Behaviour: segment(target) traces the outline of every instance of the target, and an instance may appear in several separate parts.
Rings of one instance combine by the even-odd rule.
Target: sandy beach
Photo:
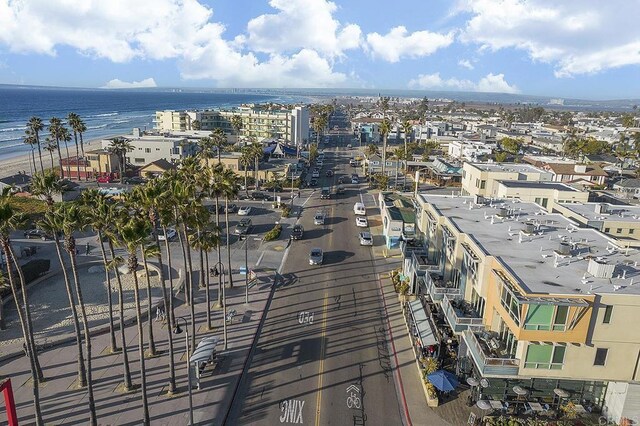
[[[28,152],[17,156],[4,159],[0,159],[0,178],[5,178],[24,171],[28,174],[31,174],[32,165],[30,167],[31,158],[31,154]],[[100,148],[102,139],[110,138],[106,136],[103,138],[84,142],[84,146],[85,152],[88,151]],[[51,164],[51,160],[48,152],[43,150],[42,157],[45,168],[49,168]],[[75,157],[75,147],[72,142],[69,146],[69,154],[71,157]],[[58,158],[56,153],[54,153],[54,165],[58,166]],[[63,159],[66,155],[66,152],[63,146],[61,152]],[[36,165],[39,165],[38,154],[36,150]]]

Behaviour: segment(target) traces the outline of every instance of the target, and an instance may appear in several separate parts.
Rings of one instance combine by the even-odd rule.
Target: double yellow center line
[[[320,415],[322,398],[323,376],[324,361],[325,351],[325,339],[327,312],[328,294],[326,291],[324,295],[323,310],[323,315],[321,337],[320,359],[319,368],[318,380],[317,393],[316,410],[315,425],[318,426],[320,425]]]

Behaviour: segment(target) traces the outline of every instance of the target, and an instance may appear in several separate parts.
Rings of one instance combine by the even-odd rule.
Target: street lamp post
[[[223,349],[227,351],[227,327],[226,323],[227,317],[226,292],[225,290],[226,286],[225,279],[225,268],[223,262],[218,262],[214,265],[214,269],[217,269],[220,265],[219,273],[222,274],[222,295],[223,317],[223,336],[224,344]]]
[[[249,284],[248,277],[249,279],[248,260],[248,245],[249,237],[247,234],[244,238],[245,246],[245,304],[249,304],[248,282]]]
[[[176,320],[176,326],[174,330],[174,334],[181,334],[182,330],[179,325],[177,320],[181,320],[184,321],[185,335],[186,354],[187,366],[188,386],[189,402],[189,418],[190,420],[189,425],[194,425],[193,412],[193,399],[192,395],[191,372],[189,342],[188,324],[186,319],[183,317],[177,317]]]
[[[427,169],[427,167],[423,167],[415,171],[415,175],[414,190],[414,198],[417,199],[418,189],[419,184],[420,172]]]

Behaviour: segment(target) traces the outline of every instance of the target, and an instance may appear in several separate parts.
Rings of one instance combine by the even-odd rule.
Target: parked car
[[[350,165],[355,167],[359,165],[359,161],[354,159],[351,159],[349,162]]]
[[[314,169],[311,176],[313,177],[311,178],[319,178],[320,176],[319,171],[318,169]]]
[[[368,227],[368,221],[366,217],[358,216],[356,218],[356,226],[359,227]]]
[[[359,239],[361,247],[362,246],[372,246],[373,244],[373,239],[371,233],[367,232],[363,232],[359,234]]]
[[[299,240],[303,238],[304,230],[303,226],[298,224],[293,227],[290,238],[293,240]]]
[[[317,185],[317,179],[311,179],[309,183],[309,186],[312,187],[316,187]]]
[[[341,185],[340,184],[337,188],[337,194],[343,194],[345,192],[345,188]]]
[[[176,237],[177,233],[175,229],[171,228],[167,228],[166,237],[162,228],[156,230],[158,236],[158,240],[160,241],[164,241],[167,239],[170,241],[174,238]]]
[[[359,184],[359,179],[357,178],[351,178],[351,183],[354,184]]]
[[[227,205],[226,207],[223,203],[222,211],[226,213],[234,213],[238,211],[238,207],[236,204],[232,203]]]
[[[260,191],[255,191],[250,194],[250,198],[253,200],[269,200],[269,196],[265,193]]]
[[[323,252],[321,248],[312,248],[309,255],[309,264],[312,265],[321,265],[323,262]]]
[[[48,240],[53,239],[53,235],[51,235],[44,231],[39,229],[31,229],[24,232],[24,238],[29,239],[35,239]]]
[[[97,178],[97,182],[100,183],[110,183],[114,180],[109,176],[100,176]]]
[[[323,187],[321,191],[320,199],[330,199],[331,197],[331,191],[330,187]]]
[[[332,177],[334,174],[335,173],[331,170],[329,170],[326,172],[326,176],[328,177]]]
[[[246,216],[250,214],[252,209],[252,207],[250,206],[242,206],[238,211],[238,215],[242,216]]]
[[[317,212],[315,216],[314,217],[314,225],[324,225],[325,223],[325,214],[322,212]]]
[[[243,236],[248,234],[251,229],[252,225],[252,220],[248,218],[244,218],[240,220],[240,221],[235,227],[233,233],[236,235]]]

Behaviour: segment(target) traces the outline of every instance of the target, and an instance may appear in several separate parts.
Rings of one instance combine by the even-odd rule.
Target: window
[[[145,148],[145,153],[151,153],[151,148]]]
[[[568,315],[569,307],[567,306],[558,306],[556,309],[556,313],[553,325],[553,331],[565,331],[566,323]]]
[[[477,189],[480,185],[480,180],[478,179],[476,179],[476,183],[475,185]]]
[[[519,327],[520,324],[520,309],[519,302],[515,296],[511,292],[505,284],[503,287],[501,297],[501,302],[502,306],[506,309],[510,316]]]
[[[547,198],[543,198],[542,200],[542,204],[541,204],[543,208],[546,208],[548,204],[548,200]]]
[[[613,306],[609,305],[605,307],[605,311],[603,320],[603,324],[609,324],[611,320],[612,310],[613,310]]]
[[[486,185],[486,181],[485,180],[481,180],[480,183],[480,189],[485,189]]]
[[[609,233],[610,232],[610,228],[604,228],[604,233]]]
[[[554,313],[554,305],[529,305],[525,322],[524,328],[528,330],[550,330],[551,325],[551,321],[553,317]]]
[[[621,234],[622,232],[622,228],[617,228],[616,231],[617,234]]]
[[[134,161],[136,163],[143,163],[143,164],[145,163],[145,159],[143,158],[135,158]]]
[[[525,368],[546,369],[562,369],[566,350],[566,346],[558,345],[529,344],[525,359]]]
[[[604,348],[597,348],[594,362],[594,366],[604,366],[606,362],[607,352],[608,354],[608,349]]]
[[[629,229],[629,235],[635,234],[634,233],[634,229]]]

